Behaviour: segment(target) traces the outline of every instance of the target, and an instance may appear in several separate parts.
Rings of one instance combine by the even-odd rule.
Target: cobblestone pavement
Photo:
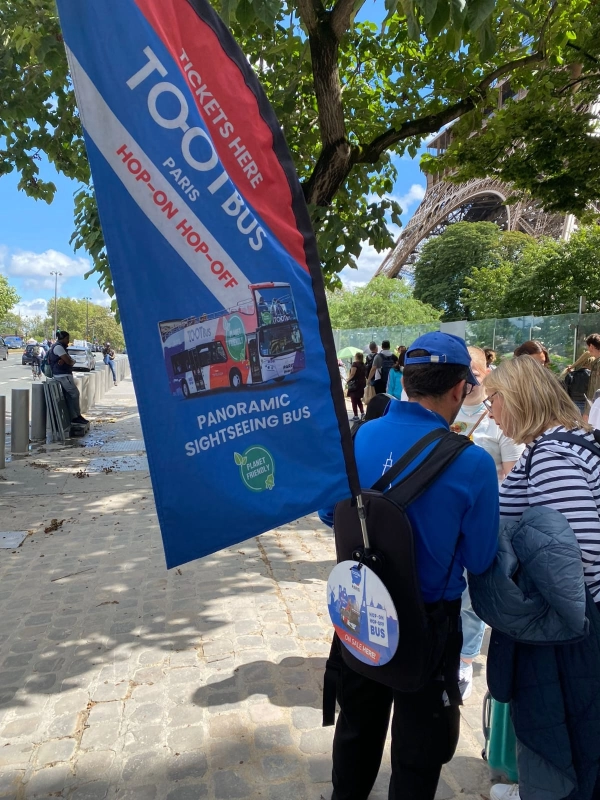
[[[320,728],[322,674],[331,636],[325,602],[325,580],[334,558],[331,535],[314,515],[170,572],[166,570],[148,475],[140,458],[141,432],[131,382],[125,382],[106,396],[91,433],[92,448],[46,446],[0,472],[1,528],[30,532],[20,548],[0,552],[0,798],[65,798],[72,800],[195,800],[199,798],[265,798],[271,800],[329,800],[331,728]],[[490,784],[487,768],[481,758],[480,716],[484,659],[480,659],[475,691],[464,711],[461,741],[455,760],[444,769],[438,800],[487,798]],[[371,798],[387,798],[388,768],[384,766]]]

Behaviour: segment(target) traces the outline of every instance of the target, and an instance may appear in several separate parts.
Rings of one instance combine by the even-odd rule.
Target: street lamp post
[[[91,297],[83,297],[86,301],[86,342],[89,342],[89,301],[91,301]]]
[[[50,274],[55,276],[55,282],[54,305],[54,333],[52,338],[55,338],[57,334],[57,282],[58,276],[62,276],[62,273],[55,271],[51,271]]]

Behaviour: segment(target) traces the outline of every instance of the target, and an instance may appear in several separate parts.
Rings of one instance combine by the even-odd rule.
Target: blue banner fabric
[[[298,178],[277,120],[244,55],[208,3],[197,0],[58,0],[59,12],[132,370],[168,567],[173,567],[250,538],[343,498],[358,489],[347,418],[315,242]]]

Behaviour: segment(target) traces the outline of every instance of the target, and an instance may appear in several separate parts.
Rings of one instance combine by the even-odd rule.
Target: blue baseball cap
[[[423,335],[416,339],[408,349],[404,362],[405,366],[416,364],[453,364],[462,365],[468,368],[467,382],[474,385],[480,385],[471,370],[471,356],[463,339],[455,335],[439,332],[432,332]],[[409,353],[414,350],[424,350],[428,352],[428,356],[409,357]]]

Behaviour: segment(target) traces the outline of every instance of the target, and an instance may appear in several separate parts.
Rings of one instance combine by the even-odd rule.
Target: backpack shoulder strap
[[[542,436],[530,449],[528,453],[525,465],[525,474],[528,479],[534,452],[538,445],[546,441],[561,441],[574,444],[593,453],[600,458],[600,431],[594,430],[593,434],[596,441],[595,445],[579,436],[570,432],[559,432]]]
[[[445,434],[441,440],[425,458],[419,466],[395,486],[386,492],[386,495],[405,508],[421,496],[465,449],[474,444],[469,438],[444,430]]]
[[[397,461],[393,464],[391,468],[380,477],[371,488],[373,491],[382,491],[394,481],[418,455],[432,443],[440,439],[449,432],[444,428],[440,428],[432,431],[427,434],[419,440]]]

